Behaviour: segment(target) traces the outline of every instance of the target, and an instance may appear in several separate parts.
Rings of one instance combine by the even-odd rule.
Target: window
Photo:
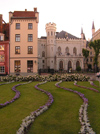
[[[0,55],[0,62],[4,62],[5,61],[4,56],[5,55]]]
[[[20,29],[20,23],[16,23],[16,29]]]
[[[44,63],[44,60],[42,60],[42,63]]]
[[[20,46],[16,46],[15,49],[15,54],[20,54]]]
[[[20,60],[16,60],[15,63],[15,70],[16,74],[18,72],[20,72],[21,68],[21,64]]]
[[[90,55],[92,55],[92,51],[90,51]]]
[[[0,36],[0,41],[3,41],[3,35]]]
[[[52,37],[53,33],[51,30],[51,35]]]
[[[0,66],[0,73],[4,73],[5,71],[5,67],[4,66]]]
[[[45,57],[45,52],[43,50],[42,55],[42,57]]]
[[[80,62],[78,60],[76,63],[76,68],[79,67],[80,67]]]
[[[28,29],[32,29],[32,23],[28,23]]]
[[[33,35],[32,34],[28,34],[28,41],[31,42],[33,41]]]
[[[20,42],[20,34],[16,34],[15,36],[15,40],[16,42]]]
[[[0,50],[4,50],[4,45],[0,45]]]
[[[28,46],[28,54],[33,54],[33,47],[32,46]]]
[[[73,49],[73,54],[77,55],[77,50],[75,46]]]
[[[61,55],[61,47],[58,47],[58,55]]]
[[[90,62],[92,62],[92,58],[90,58]]]
[[[28,73],[32,73],[33,71],[33,62],[34,61],[31,60],[27,61],[27,71]]]
[[[69,49],[70,48],[66,47],[65,51],[68,55],[69,53]]]

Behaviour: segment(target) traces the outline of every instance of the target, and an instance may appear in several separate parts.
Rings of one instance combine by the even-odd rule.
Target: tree
[[[87,68],[88,66],[88,62],[89,50],[83,48],[82,50],[83,56],[85,57]]]
[[[92,41],[89,43],[89,47],[94,49],[95,54],[94,57],[94,62],[95,70],[97,73],[98,63],[98,56],[100,52],[100,39]]]

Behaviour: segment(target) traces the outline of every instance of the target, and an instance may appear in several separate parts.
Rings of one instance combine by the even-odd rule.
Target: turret
[[[84,36],[83,32],[83,28],[81,28],[81,36],[82,40]]]
[[[84,39],[85,39],[85,34],[83,32],[83,28],[81,28],[81,38]]]
[[[46,27],[47,39],[47,67],[50,67],[50,69],[54,68],[54,61],[55,63],[54,59],[55,55],[56,57],[56,52],[55,39],[56,28],[56,24],[54,23],[47,23],[45,29]]]

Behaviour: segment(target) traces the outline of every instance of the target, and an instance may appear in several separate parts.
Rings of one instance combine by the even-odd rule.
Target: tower
[[[55,63],[56,49],[55,38],[56,28],[56,24],[54,23],[47,23],[46,26],[47,40],[46,52],[47,54],[47,68],[52,69],[56,68],[55,67]]]

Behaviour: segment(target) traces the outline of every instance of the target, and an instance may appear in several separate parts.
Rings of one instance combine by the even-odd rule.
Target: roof
[[[62,30],[61,32],[56,32],[56,38],[66,38],[67,37],[73,39],[79,39],[79,38],[67,32]]]
[[[27,18],[31,17],[35,17],[35,12],[31,11],[14,11],[13,16],[15,18],[23,17]]]
[[[45,36],[41,36],[41,39],[47,39],[47,37]]]

